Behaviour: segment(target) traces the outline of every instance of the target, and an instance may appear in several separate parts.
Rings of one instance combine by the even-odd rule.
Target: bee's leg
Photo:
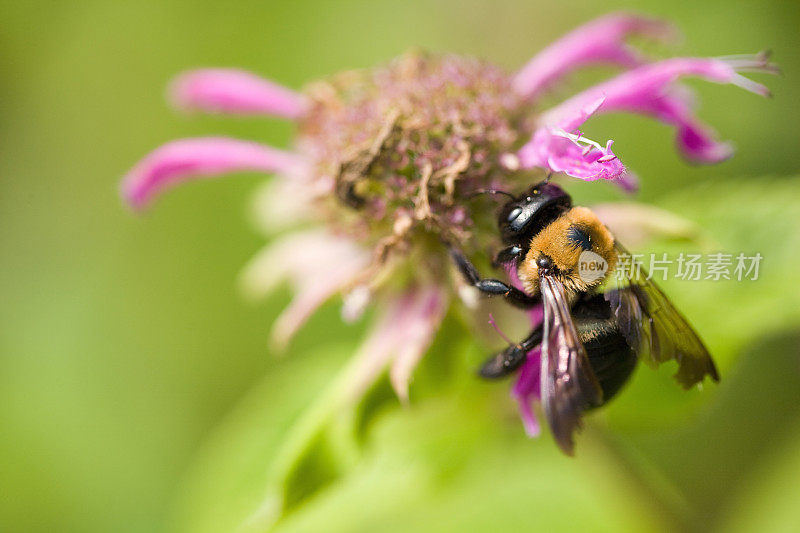
[[[494,379],[501,378],[511,373],[520,367],[525,360],[528,352],[541,343],[542,337],[542,329],[540,325],[527,338],[518,344],[510,346],[501,352],[489,358],[482,366],[479,371],[480,376],[489,379]]]
[[[492,266],[496,268],[517,261],[525,254],[526,250],[520,246],[514,245],[502,249],[495,255],[492,261]]]
[[[451,246],[450,253],[452,258],[459,270],[469,283],[474,286],[483,293],[492,296],[501,296],[512,305],[525,309],[531,308],[541,302],[540,298],[530,296],[524,292],[501,281],[496,279],[481,279],[480,275],[475,267],[464,254]]]

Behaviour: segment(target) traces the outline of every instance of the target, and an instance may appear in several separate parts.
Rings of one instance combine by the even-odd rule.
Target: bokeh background
[[[674,153],[670,129],[641,118],[612,116],[592,120],[589,136],[616,139],[615,152],[642,177],[641,199],[673,210],[704,227],[704,242],[726,251],[763,253],[762,276],[758,282],[664,283],[707,340],[721,366],[723,384],[684,394],[669,378],[670,369],[638,372],[628,391],[604,412],[593,416],[574,460],[559,456],[548,436],[533,442],[525,439],[504,385],[488,385],[473,378],[472,370],[488,347],[465,337],[454,317],[434,350],[447,356],[424,364],[412,406],[403,409],[387,396],[359,432],[357,447],[342,452],[348,459],[301,465],[287,490],[298,503],[279,528],[301,531],[576,529],[617,531],[684,530],[800,531],[800,296],[796,285],[800,247],[800,189],[797,124],[800,117],[800,3],[738,0],[606,2],[476,1],[71,1],[1,1],[0,6],[0,507],[0,531],[230,531],[256,507],[268,488],[271,462],[296,423],[354,349],[365,326],[340,327],[335,302],[315,317],[281,360],[268,350],[269,324],[290,296],[287,290],[254,307],[236,289],[240,268],[264,244],[247,211],[262,177],[251,175],[197,183],[165,196],[145,216],[134,216],[117,198],[118,179],[143,153],[175,137],[224,133],[286,146],[292,129],[280,121],[176,115],[163,102],[163,88],[175,73],[195,66],[240,66],[294,87],[343,69],[372,66],[414,47],[479,55],[512,70],[561,33],[595,16],[621,7],[670,18],[686,37],[672,49],[647,48],[655,54],[726,55],[772,49],[786,76],[766,80],[775,97],[766,101],[735,88],[691,81],[702,99],[701,116],[739,147],[735,159],[715,167],[689,167]],[[610,187],[575,188],[580,199],[616,198]],[[595,69],[564,84],[569,91],[612,71]],[[675,251],[703,245],[695,243],[655,243],[652,249]]]

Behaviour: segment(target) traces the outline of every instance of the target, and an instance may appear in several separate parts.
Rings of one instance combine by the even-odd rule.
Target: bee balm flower
[[[702,163],[714,163],[730,156],[730,148],[698,121],[678,79],[690,76],[739,86],[765,96],[766,88],[741,76],[742,70],[773,71],[763,56],[711,59],[682,58],[649,63],[624,42],[629,34],[661,39],[672,32],[664,22],[627,14],[612,14],[583,26],[541,52],[515,75],[477,59],[452,55],[409,54],[378,68],[339,74],[297,93],[245,71],[222,69],[200,70],[181,75],[171,88],[174,104],[184,110],[274,116],[297,122],[298,136],[292,149],[282,150],[251,141],[220,137],[173,140],[150,154],[131,170],[121,185],[124,198],[135,208],[143,208],[167,188],[192,179],[245,171],[277,173],[268,193],[259,197],[259,214],[265,224],[316,226],[275,239],[245,270],[244,281],[251,292],[262,295],[286,279],[294,286],[296,297],[274,324],[273,337],[284,345],[318,307],[338,293],[344,296],[343,318],[353,320],[372,302],[382,310],[360,350],[349,393],[357,397],[386,367],[399,398],[406,399],[412,371],[428,347],[450,303],[465,283],[452,268],[445,243],[473,256],[497,234],[494,212],[473,199],[483,189],[520,190],[534,181],[534,171],[561,173],[584,180],[609,180],[629,189],[635,184],[611,149],[612,141],[601,143],[585,138],[578,128],[598,112],[642,113],[676,128],[678,149],[689,159]],[[552,109],[538,109],[536,99],[556,81],[578,68],[597,62],[612,63],[628,69],[616,78],[575,95]],[[533,433],[536,427],[529,401],[538,395],[538,365],[524,366],[514,393],[520,398],[527,427]],[[532,321],[539,320],[540,310],[532,314]]]

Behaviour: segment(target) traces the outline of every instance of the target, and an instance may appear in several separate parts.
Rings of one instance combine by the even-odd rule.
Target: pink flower
[[[763,56],[710,59],[683,58],[649,63],[623,41],[630,34],[662,39],[672,33],[664,22],[628,14],[612,14],[581,27],[542,51],[514,76],[476,59],[449,55],[409,54],[379,68],[341,74],[296,92],[244,71],[225,69],[205,69],[182,74],[171,87],[171,100],[179,109],[223,113],[269,115],[295,121],[299,129],[296,144],[286,151],[250,141],[219,137],[174,140],[150,153],[126,175],[121,194],[132,207],[143,209],[168,188],[195,179],[241,172],[278,173],[255,201],[256,220],[270,236],[277,228],[302,224],[307,228],[278,238],[252,260],[241,279],[250,295],[261,296],[287,280],[295,290],[295,298],[272,327],[275,345],[285,346],[320,305],[339,295],[343,300],[342,318],[355,321],[370,304],[381,310],[347,374],[346,397],[356,398],[385,370],[400,399],[407,400],[415,367],[428,348],[455,294],[464,297],[463,282],[453,270],[443,241],[474,256],[487,240],[496,240],[496,222],[491,207],[474,194],[483,189],[522,190],[536,178],[530,169],[538,168],[586,180],[611,180],[630,190],[636,187],[634,178],[611,150],[612,140],[602,144],[584,137],[578,128],[597,113],[619,111],[644,114],[675,127],[680,151],[693,162],[712,163],[730,156],[730,148],[694,117],[690,99],[678,80],[686,75],[738,86],[766,96],[766,88],[741,76],[741,70],[775,71]],[[532,103],[545,90],[573,70],[599,61],[631,69],[540,113]],[[539,431],[530,403],[538,399],[538,350],[531,351],[513,390],[529,434]],[[531,314],[531,322],[541,321],[540,309]]]
[[[760,95],[768,97],[769,91],[765,87],[742,76],[739,71],[777,72],[765,54],[724,58],[678,58],[647,64],[623,42],[624,37],[634,32],[653,37],[669,36],[669,27],[656,21],[626,14],[618,14],[604,17],[577,29],[535,56],[515,78],[514,87],[519,94],[529,99],[536,96],[555,79],[578,67],[595,62],[610,62],[633,68],[611,80],[586,90],[539,116],[537,128],[529,141],[518,153],[523,168],[541,167],[585,180],[618,180],[622,188],[631,189],[634,183],[610,148],[610,140],[604,147],[583,137],[578,128],[595,113],[616,111],[644,114],[675,127],[677,131],[676,145],[686,158],[697,163],[717,163],[732,155],[732,147],[716,140],[713,132],[694,117],[691,103],[692,99],[687,89],[677,84],[678,78],[692,76],[720,83],[733,84]]]
[[[625,13],[613,13],[594,20],[576,29],[543,50],[533,58],[514,76],[514,88],[521,95],[533,99],[560,78],[576,68],[594,63],[606,63],[617,64],[624,67],[635,67],[645,62],[637,51],[625,43],[625,38],[631,35],[637,35],[662,40],[670,40],[676,36],[676,31],[668,24],[660,20],[641,17]]]
[[[691,101],[683,87],[676,85],[678,78],[692,76],[720,83],[733,84],[763,96],[770,95],[767,88],[742,76],[738,70],[775,71],[765,55],[731,59],[677,58],[640,66],[613,79],[586,90],[540,115],[541,126],[519,153],[523,166],[539,166],[583,179],[621,179],[625,170],[612,154],[607,143],[605,149],[580,137],[578,129],[593,114],[615,111],[644,114],[675,127],[677,131],[676,144],[684,156],[697,163],[716,163],[728,158],[732,153],[730,146],[715,140],[715,135],[693,116]],[[587,147],[581,151],[581,141]]]
[[[602,179],[619,181],[620,186],[627,190],[635,190],[635,182],[627,175],[625,167],[611,150],[612,141],[607,141],[605,147],[582,136],[577,129],[581,124],[599,109],[603,102],[602,98],[577,110],[575,120],[564,125],[575,124],[569,131],[556,122],[552,126],[539,128],[535,131],[531,140],[518,153],[522,168],[542,167],[557,173],[564,173],[570,176],[586,180]]]

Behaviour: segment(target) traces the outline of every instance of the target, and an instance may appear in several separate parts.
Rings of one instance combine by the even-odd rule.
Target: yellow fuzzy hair
[[[614,247],[614,237],[590,209],[583,207],[574,207],[547,226],[531,240],[529,251],[520,266],[518,273],[524,288],[529,294],[539,294],[539,281],[537,260],[541,254],[548,255],[562,274],[560,280],[568,290],[584,292],[601,284],[614,270],[617,260],[617,254]],[[578,273],[579,258],[583,250],[568,240],[568,232],[571,226],[578,226],[589,235],[592,247],[591,251],[603,257],[608,262],[608,269],[605,276],[590,284],[581,279]]]

